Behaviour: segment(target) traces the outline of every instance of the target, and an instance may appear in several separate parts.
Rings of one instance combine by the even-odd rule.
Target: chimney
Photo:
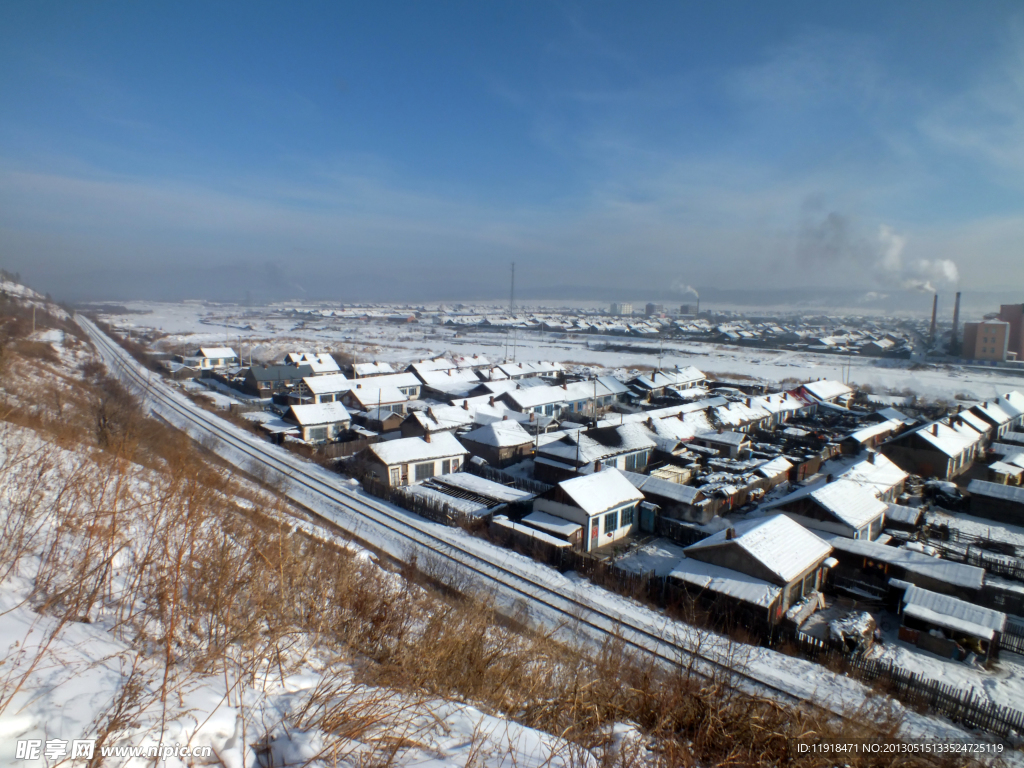
[[[508,420],[508,416],[507,414],[503,414],[502,419],[502,421]]]
[[[601,460],[596,460],[595,463],[595,470],[594,468],[595,473],[601,471],[602,467],[602,465]]]
[[[745,399],[745,405],[748,407],[752,406],[751,405],[751,397],[750,399],[749,397]]]
[[[735,528],[731,527],[726,529],[725,537],[726,541],[735,539],[736,535]]]
[[[567,390],[567,383],[563,380],[561,384],[561,387],[564,389],[562,390]]]
[[[468,399],[466,400],[464,400],[463,407],[463,409],[468,411],[469,409],[468,403]]]
[[[489,405],[494,406],[495,404],[495,398],[492,394],[489,399]]]
[[[933,423],[932,428],[932,432],[933,436],[937,436],[938,434],[938,425],[937,423]]]
[[[431,435],[429,431],[426,431],[424,437],[424,441],[428,443],[432,442],[431,441]]]
[[[536,415],[532,410],[529,415],[529,419],[530,423],[535,421],[535,415]]]
[[[936,292],[933,299],[933,308],[930,327],[929,339],[931,344],[934,344],[936,336],[937,320],[937,306],[938,296]]]
[[[958,291],[955,296],[955,301],[953,319],[952,330],[949,349],[950,355],[957,355],[959,352],[959,346],[957,339],[959,320],[960,305],[961,293]]]
[[[826,484],[831,483],[833,482],[835,478],[833,474],[828,474],[826,478]]]
[[[876,452],[874,451],[870,451],[869,450],[867,459],[869,463],[874,464],[875,462]]]

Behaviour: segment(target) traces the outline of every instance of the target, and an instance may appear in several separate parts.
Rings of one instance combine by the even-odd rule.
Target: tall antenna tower
[[[511,262],[511,281],[510,298],[509,311],[510,315],[514,315],[515,311],[515,301],[514,297],[515,281],[515,262]]]

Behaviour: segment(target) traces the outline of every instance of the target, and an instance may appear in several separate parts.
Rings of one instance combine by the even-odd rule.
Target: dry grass
[[[429,696],[461,700],[568,739],[561,757],[579,765],[579,749],[605,750],[614,723],[633,723],[647,736],[644,744],[625,744],[619,752],[604,751],[607,765],[629,765],[641,751],[657,766],[768,765],[810,766],[831,764],[820,757],[794,754],[796,742],[812,738],[844,740],[868,734],[890,738],[899,721],[883,704],[840,722],[821,712],[737,693],[728,676],[710,680],[696,676],[686,661],[670,671],[610,640],[600,649],[567,646],[529,628],[524,617],[503,617],[487,596],[431,590],[430,567],[410,565],[397,575],[328,540],[300,533],[286,522],[293,511],[281,500],[240,481],[181,435],[148,419],[124,389],[93,371],[81,383],[83,395],[60,403],[64,442],[82,449],[72,454],[55,453],[56,403],[41,399],[32,424],[52,442],[44,449],[21,446],[8,432],[0,479],[12,500],[0,525],[0,579],[31,570],[34,586],[31,603],[50,623],[36,656],[0,680],[0,713],[26,684],[58,634],[71,622],[101,622],[137,652],[124,662],[123,682],[95,727],[112,744],[145,715],[160,730],[181,712],[181,695],[199,674],[224,678],[230,704],[242,706],[242,688],[264,689],[269,681],[312,663],[324,670],[321,681],[293,710],[289,727],[319,729],[328,735],[321,758],[388,766],[421,736],[413,705]],[[243,722],[246,742],[257,743],[271,728],[253,714]],[[360,671],[355,680],[336,671],[330,659],[355,660]],[[137,484],[141,466],[157,470],[144,493]],[[254,503],[243,513],[233,500],[242,495]],[[856,758],[845,760],[849,766],[885,765]],[[891,765],[927,764],[904,759]]]

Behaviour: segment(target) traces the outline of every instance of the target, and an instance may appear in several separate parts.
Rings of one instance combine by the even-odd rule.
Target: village
[[[920,674],[941,659],[942,679],[963,687],[983,687],[986,676],[1018,679],[1024,637],[1024,393],[1008,385],[981,402],[873,392],[836,379],[807,377],[775,387],[753,379],[709,375],[692,364],[613,372],[554,360],[513,361],[503,355],[451,354],[400,362],[394,348],[386,361],[357,362],[347,355],[296,349],[273,360],[249,360],[231,346],[199,347],[174,357],[152,346],[144,359],[190,396],[272,442],[359,481],[365,492],[432,520],[459,527],[560,569],[590,576],[595,582],[685,614],[690,621],[758,643],[786,643],[813,656],[823,650]],[[906,343],[907,349],[929,335],[926,323]],[[374,319],[381,327],[395,324],[392,312]],[[998,701],[1011,706],[1016,692]]]

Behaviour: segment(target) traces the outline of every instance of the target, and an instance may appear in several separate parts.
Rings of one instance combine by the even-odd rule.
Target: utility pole
[[[514,316],[515,310],[514,287],[515,289],[515,262],[511,262],[511,278],[510,301],[509,310],[510,316]]]

